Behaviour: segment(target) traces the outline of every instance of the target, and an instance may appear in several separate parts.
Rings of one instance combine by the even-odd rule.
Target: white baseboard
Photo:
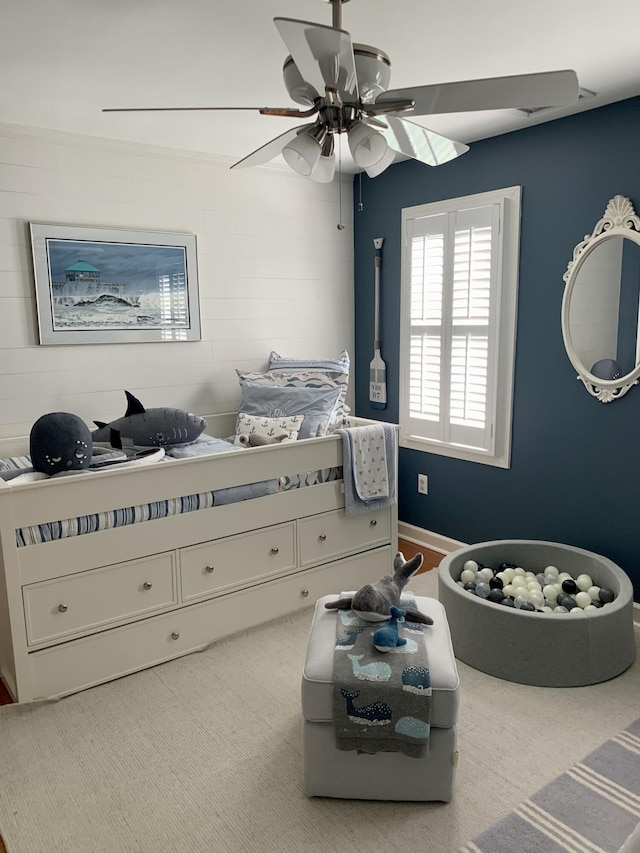
[[[461,542],[404,522],[399,522],[398,527],[398,533],[399,537],[421,547],[424,547],[441,554],[447,555],[458,549],[466,546],[466,543]],[[640,629],[640,603],[633,603],[633,620],[636,627]]]
[[[455,540],[410,524],[399,522],[398,529],[398,536],[416,545],[427,548],[443,555],[447,555],[460,548],[465,547],[466,543],[460,542]]]

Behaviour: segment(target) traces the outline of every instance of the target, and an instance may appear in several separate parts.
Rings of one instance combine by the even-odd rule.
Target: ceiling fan
[[[350,151],[356,166],[372,177],[379,175],[392,163],[398,153],[432,166],[447,162],[467,152],[468,146],[416,124],[404,117],[494,109],[556,107],[569,105],[578,101],[579,87],[575,71],[566,70],[389,89],[391,64],[388,56],[378,48],[352,42],[349,33],[342,29],[342,4],[349,0],[324,0],[332,5],[332,26],[281,17],[274,18],[274,23],[289,52],[283,67],[284,82],[291,99],[307,109],[255,107],[171,107],[109,108],[102,112],[196,110],[255,110],[264,115],[316,119],[291,128],[234,164],[231,168],[241,168],[263,164],[281,154],[292,169],[319,182],[330,182],[335,175],[335,136],[346,132]]]

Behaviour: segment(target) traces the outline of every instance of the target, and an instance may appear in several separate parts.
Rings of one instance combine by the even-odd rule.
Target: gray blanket
[[[378,651],[374,644],[374,634],[382,628],[389,627],[389,622],[373,623],[362,620],[352,610],[337,611],[336,644],[334,654],[333,685],[333,714],[336,748],[340,750],[357,750],[366,754],[384,751],[399,752],[411,757],[420,758],[428,754],[431,711],[431,687],[424,627],[417,623],[397,622],[398,636],[407,642],[385,652]],[[413,597],[403,595],[401,605],[416,606]]]

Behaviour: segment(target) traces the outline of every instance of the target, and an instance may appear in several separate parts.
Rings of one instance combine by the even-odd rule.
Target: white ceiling
[[[278,15],[331,25],[331,5],[319,0],[54,0],[0,0],[0,121],[210,153],[239,159],[301,121],[297,119],[260,116],[257,112],[101,113],[103,107],[152,106],[252,106],[293,107],[282,82],[281,69],[287,51],[272,21]],[[461,0],[437,3],[433,0],[351,0],[342,6],[342,24],[354,41],[380,47],[392,60],[391,88],[486,77],[574,68],[582,88],[595,91],[598,96],[575,107],[528,118],[516,110],[440,115],[412,120],[466,143],[640,94],[640,0]]]

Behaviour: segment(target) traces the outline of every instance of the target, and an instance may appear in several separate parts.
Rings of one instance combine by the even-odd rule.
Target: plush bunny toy
[[[394,577],[386,576],[374,584],[366,584],[356,591],[353,596],[346,597],[324,604],[327,609],[347,610],[351,609],[362,619],[372,622],[381,622],[389,619],[392,606],[399,607],[402,591],[410,579],[419,569],[423,561],[422,553],[416,554],[411,560],[406,561],[402,552],[398,552],[394,559]],[[433,625],[433,620],[416,609],[402,605],[406,620],[429,625]]]

